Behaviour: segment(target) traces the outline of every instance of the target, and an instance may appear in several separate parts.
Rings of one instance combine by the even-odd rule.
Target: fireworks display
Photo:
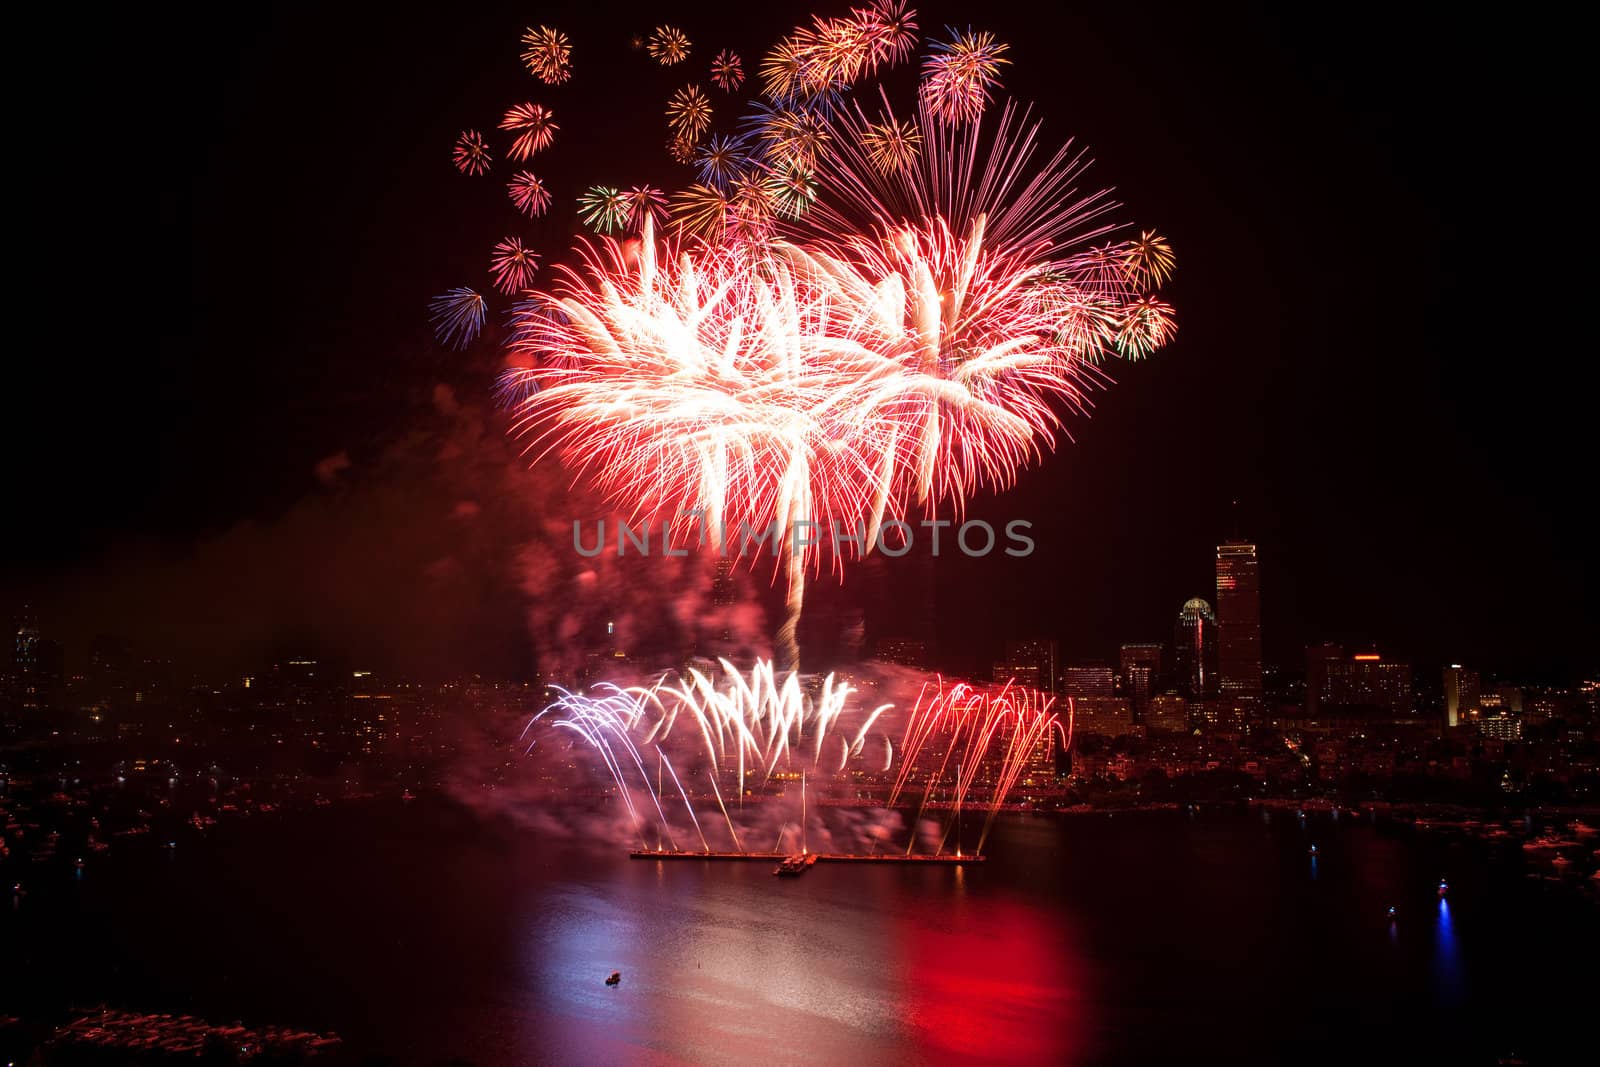
[[[691,144],[697,142],[710,124],[712,117],[712,110],[709,100],[697,85],[689,85],[675,92],[668,101],[667,114],[669,126],[676,138]]]
[[[566,35],[552,28],[542,26],[526,30],[522,39],[524,47],[521,58],[532,74],[548,85],[556,85],[567,81],[571,75],[571,45]]]
[[[579,198],[580,216],[585,224],[600,233],[611,233],[625,228],[633,213],[633,203],[630,197],[620,189],[606,186],[593,186]]]
[[[977,847],[980,852],[992,822],[1031,759],[1053,759],[1057,739],[1064,750],[1071,742],[1070,706],[1066,725],[1054,711],[1054,698],[1009,683],[997,692],[983,692],[964,682],[947,687],[942,679],[923,688],[908,718],[899,751],[899,765],[888,802],[892,808],[908,790],[922,789],[921,810],[943,799],[957,816],[979,782],[988,788],[986,817]]]
[[[532,289],[539,257],[515,237],[497,244],[489,272],[498,290],[522,298],[509,312],[508,372],[499,394],[532,463],[558,461],[623,515],[665,524],[671,544],[702,544],[737,531],[774,531],[767,561],[787,594],[776,668],[768,661],[746,679],[726,663],[722,675],[754,704],[725,714],[706,678],[564,698],[540,719],[581,734],[604,759],[623,794],[638,787],[653,754],[692,817],[696,790],[728,788],[727,762],[772,773],[795,764],[802,736],[816,744],[807,773],[837,775],[861,757],[864,739],[840,732],[832,696],[797,696],[798,627],[808,575],[870,554],[887,522],[962,512],[975,493],[1007,489],[1022,470],[1054,449],[1066,416],[1087,412],[1089,391],[1109,383],[1107,360],[1145,358],[1175,336],[1175,310],[1156,293],[1174,271],[1171,245],[1153,230],[1122,237],[1109,192],[1084,185],[1089,157],[1070,142],[1049,147],[1030,107],[996,100],[1010,48],[986,30],[951,28],[925,46],[913,106],[897,113],[885,86],[867,97],[867,81],[912,59],[920,42],[916,13],[902,0],[879,0],[841,15],[815,15],[763,53],[751,82],[759,99],[714,107],[698,84],[666,93],[667,155],[693,175],[673,192],[616,179],[558,197],[528,170],[515,173],[506,187],[515,210],[534,218],[565,202],[598,237],[577,243],[546,289]],[[960,807],[980,792],[998,812],[1027,754],[1064,730],[1048,700],[1011,687],[992,693],[938,682],[906,711],[890,805],[920,790],[920,805]],[[519,162],[550,146],[557,129],[548,108],[529,102],[504,112],[505,157]],[[429,306],[441,343],[464,347],[483,325],[484,298],[462,287]],[[571,45],[561,32],[544,26],[523,35],[523,63],[548,86],[569,80]],[[681,30],[664,24],[637,43],[663,68],[686,61],[691,44]],[[739,54],[723,47],[709,63],[711,85],[733,95],[747,83]],[[466,174],[490,169],[490,146],[471,129],[456,142],[454,162]],[[660,748],[680,720],[708,742],[703,753]],[[670,832],[659,783],[648,803],[663,835]],[[883,735],[885,762],[897,744]]]
[[[557,699],[535,716],[523,738],[538,724],[570,733],[605,767],[643,848],[680,848],[689,840],[703,851],[745,849],[737,817],[747,798],[810,779],[814,787],[848,780],[859,790],[880,793],[887,808],[915,795],[919,821],[932,811],[946,816],[931,853],[942,855],[965,807],[975,805],[985,814],[975,851],[981,852],[989,827],[1020,779],[1031,770],[1053,764],[1056,743],[1070,742],[1070,716],[1064,725],[1051,697],[1009,685],[988,694],[963,683],[947,686],[940,680],[926,686],[897,726],[892,703],[867,704],[851,684],[831,674],[807,688],[795,673],[777,671],[770,661],[759,661],[746,675],[724,659],[713,675],[694,669],[646,685],[626,688],[604,683],[588,695],[558,690]],[[905,847],[909,855],[917,842],[913,835]],[[675,830],[672,813],[684,812]]]
[[[932,42],[930,54],[924,64],[923,96],[935,115],[952,122],[971,122],[980,116],[989,103],[992,91],[998,86],[1000,66],[1011,62],[1003,56],[1009,46],[998,42],[990,32],[952,31],[950,41]]]
[[[912,123],[889,118],[881,123],[868,125],[863,132],[862,145],[874,167],[884,174],[889,174],[903,171],[915,161],[920,151],[921,139],[920,131]]]
[[[538,254],[524,247],[518,238],[509,237],[496,244],[490,267],[498,289],[504,293],[516,293],[530,288],[533,277],[538,268]]]
[[[508,194],[518,210],[531,217],[540,216],[546,211],[553,198],[542,181],[529,171],[520,171],[508,185]]]
[[[509,152],[510,158],[522,161],[551,144],[558,127],[552,120],[551,112],[542,106],[526,102],[510,109],[505,114],[500,124],[500,129],[518,131],[518,135],[512,144]]]
[[[713,83],[719,88],[727,92],[735,92],[745,82],[741,58],[731,50],[724,49],[718,52],[712,63],[710,75]]]
[[[492,162],[487,145],[482,136],[476,130],[466,130],[461,133],[456,142],[452,157],[455,165],[462,173],[470,175],[480,175],[487,172]]]
[[[434,326],[436,336],[441,344],[458,349],[464,348],[480,333],[486,314],[486,305],[482,296],[468,287],[449,290],[429,303],[430,320]]]
[[[661,26],[656,28],[647,41],[646,48],[650,56],[663,66],[674,66],[688,58],[691,44],[686,35],[679,29],[669,26]]]

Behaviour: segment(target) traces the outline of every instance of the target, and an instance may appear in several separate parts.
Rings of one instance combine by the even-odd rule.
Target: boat
[[[621,976],[620,971],[613,971],[605,980],[605,984],[609,986],[615,986],[620,984]]]
[[[1552,834],[1546,834],[1532,841],[1523,843],[1522,847],[1524,851],[1533,852],[1548,851],[1575,846],[1577,842],[1571,839],[1565,839]]]
[[[789,856],[780,862],[773,872],[776,876],[789,877],[796,877],[802,874],[817,862],[817,854],[806,852],[801,852]]]
[[[1317,845],[1313,844],[1310,847],[1309,852],[1310,856],[1315,857],[1318,855],[1318,849]]]
[[[1442,878],[1440,879],[1437,890],[1437,894],[1441,899],[1447,895],[1449,889],[1447,881]]]
[[[1395,921],[1397,918],[1397,908],[1394,906],[1389,906],[1387,914],[1391,922]]]

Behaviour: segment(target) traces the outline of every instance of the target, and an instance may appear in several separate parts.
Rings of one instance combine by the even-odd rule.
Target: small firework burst
[[[1124,262],[1130,276],[1136,284],[1148,286],[1159,286],[1169,279],[1173,270],[1175,261],[1170,243],[1154,231],[1146,230],[1141,232],[1138,238],[1127,243],[1124,253]]]
[[[999,83],[999,68],[1010,61],[1003,56],[1009,46],[997,42],[992,32],[948,29],[951,40],[933,42],[923,68],[922,94],[934,115],[948,122],[965,123],[977,119],[988,104],[991,92]]]
[[[510,152],[512,158],[522,161],[548,146],[559,128],[552,120],[552,112],[538,104],[526,103],[516,106],[507,111],[500,125],[501,130],[521,131],[513,143]]]
[[[524,170],[517,173],[508,185],[508,192],[512,201],[519,210],[531,217],[537,217],[543,214],[551,203],[552,198],[542,181],[529,171]]]
[[[508,237],[495,245],[490,265],[490,270],[499,291],[509,294],[530,288],[534,276],[538,269],[538,255],[530,249],[525,248],[518,237]]]
[[[733,51],[725,49],[718,52],[711,65],[711,81],[721,89],[727,92],[734,92],[741,86],[744,80],[741,58]]]
[[[656,28],[646,43],[648,54],[663,66],[671,66],[683,61],[689,56],[691,43],[685,34],[675,27],[662,25]]]
[[[548,85],[562,84],[571,77],[571,45],[566,35],[552,28],[541,26],[527,29],[522,38],[524,49],[521,58],[532,74]]]
[[[909,57],[915,49],[918,33],[915,11],[909,9],[905,0],[876,0],[869,9],[856,11],[855,15],[866,37],[869,56],[867,63],[868,74],[872,72],[880,65],[893,65]]]
[[[725,231],[730,206],[728,197],[722,190],[706,184],[695,184],[672,195],[670,205],[670,214],[673,225],[686,234],[709,243],[720,242]]]
[[[674,92],[669,100],[666,112],[669,126],[676,139],[686,140],[692,144],[697,142],[711,122],[712,109],[709,101],[698,85],[688,85]]]
[[[816,199],[818,190],[816,173],[806,165],[790,160],[774,168],[768,175],[764,184],[769,197],[772,210],[787,218],[799,218]]]
[[[920,131],[912,120],[898,121],[886,114],[882,123],[868,124],[863,135],[862,144],[872,164],[881,174],[888,175],[907,168],[918,158],[922,139]]]
[[[630,195],[614,187],[594,186],[579,197],[579,210],[582,221],[597,232],[607,234],[625,228],[632,213],[633,205]]]
[[[631,187],[626,194],[629,206],[627,225],[636,230],[641,230],[647,217],[658,224],[667,218],[667,198],[662,191],[651,186],[645,185]]]
[[[1168,304],[1153,296],[1141,296],[1127,303],[1123,309],[1123,321],[1114,341],[1117,352],[1125,358],[1138,359],[1150,354],[1167,343],[1175,333],[1177,327],[1174,309]]]
[[[678,136],[673,136],[668,141],[666,146],[669,157],[675,162],[682,164],[689,164],[695,161],[695,143],[691,140]]]
[[[465,130],[459,136],[453,149],[452,158],[455,166],[462,173],[475,176],[488,172],[491,163],[491,159],[485,139],[475,130]]]
[[[748,158],[742,141],[725,135],[713,135],[705,145],[697,150],[695,162],[700,182],[719,189],[725,188],[748,163]]]
[[[429,303],[430,320],[439,343],[459,350],[464,349],[477,337],[484,323],[487,304],[482,296],[470,288],[452,288]]]

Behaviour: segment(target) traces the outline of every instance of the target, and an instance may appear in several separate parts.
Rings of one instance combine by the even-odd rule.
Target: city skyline
[[[1593,677],[1600,668],[1575,659],[1571,667],[1552,671],[1528,671],[1491,659],[1475,661],[1465,668],[1454,656],[1432,661],[1409,653],[1373,629],[1346,641],[1314,640],[1278,660],[1261,660],[1262,628],[1256,544],[1233,537],[1220,540],[1215,549],[1215,604],[1200,597],[1189,597],[1178,612],[1178,624],[1165,640],[1146,642],[1146,636],[1161,629],[1157,623],[1129,635],[1106,635],[1098,644],[1062,650],[1060,638],[1044,627],[1034,626],[1004,634],[987,661],[942,654],[937,639],[907,637],[905,632],[879,636],[865,653],[884,659],[884,650],[915,643],[915,656],[889,654],[889,660],[922,667],[968,668],[983,676],[1009,665],[1020,665],[1017,680],[1057,677],[1066,666],[1118,664],[1118,676],[1127,668],[1129,648],[1160,648],[1175,679],[1194,668],[1198,655],[1206,673],[1201,695],[1259,702],[1263,692],[1263,669],[1311,685],[1314,671],[1304,668],[1317,648],[1370,650],[1382,647],[1429,675],[1466,670],[1475,682],[1478,675],[1525,684],[1573,684]],[[73,646],[44,631],[31,604],[24,603],[10,613],[17,633],[15,662],[20,663],[22,634],[29,630],[36,644],[43,637],[64,670],[84,667],[94,658],[94,645],[107,640],[128,641],[127,634],[88,627],[91,637]],[[285,655],[322,654],[350,660],[352,653],[324,642],[288,637],[278,640],[279,652],[258,654],[252,659],[184,659],[184,666],[202,676],[259,667]],[[710,579],[711,604],[731,606],[737,569],[732,560],[719,560]],[[1184,650],[1185,619],[1194,603],[1206,610],[1205,649]],[[1226,601],[1241,618],[1231,639],[1221,606]],[[538,676],[532,661],[524,671],[498,675],[506,681]],[[174,650],[155,644],[141,651],[171,660]],[[1174,689],[1195,696],[1193,682],[1177,681]],[[495,673],[461,669],[438,677]],[[409,675],[403,664],[389,664],[390,672]],[[1230,668],[1244,679],[1229,685]],[[5,665],[13,650],[8,647],[0,665]]]

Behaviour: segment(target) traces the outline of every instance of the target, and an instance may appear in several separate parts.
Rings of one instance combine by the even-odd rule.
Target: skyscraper
[[[1214,696],[1217,692],[1217,621],[1210,605],[1201,598],[1191,598],[1180,609],[1174,635],[1175,684],[1183,695],[1193,698]]]
[[[1119,681],[1121,693],[1131,701],[1137,721],[1143,721],[1144,713],[1152,696],[1160,691],[1163,646],[1158,643],[1124,644],[1120,648]]]
[[[1333,642],[1324,642],[1306,647],[1306,668],[1305,701],[1307,716],[1314,718],[1318,716],[1326,689],[1330,665],[1343,661],[1345,654],[1344,646]]]
[[[58,644],[44,637],[36,621],[25,607],[24,614],[17,624],[13,648],[13,670],[16,700],[23,709],[37,710],[51,707],[58,696],[64,672],[62,650]]]
[[[1253,543],[1229,539],[1217,547],[1215,567],[1217,605],[1219,686],[1221,694],[1226,697],[1259,702],[1262,695],[1261,623],[1257,549]]]
[[[1454,664],[1445,668],[1443,674],[1443,688],[1447,727],[1455,727],[1476,716],[1481,706],[1480,679],[1477,671],[1468,669],[1459,664]]]
[[[1056,641],[1047,639],[1034,639],[1022,641],[1007,641],[1005,647],[1005,665],[1021,680],[1024,673],[1033,679],[1029,684],[1036,688],[1049,693],[1055,693],[1058,687],[1058,650]]]

